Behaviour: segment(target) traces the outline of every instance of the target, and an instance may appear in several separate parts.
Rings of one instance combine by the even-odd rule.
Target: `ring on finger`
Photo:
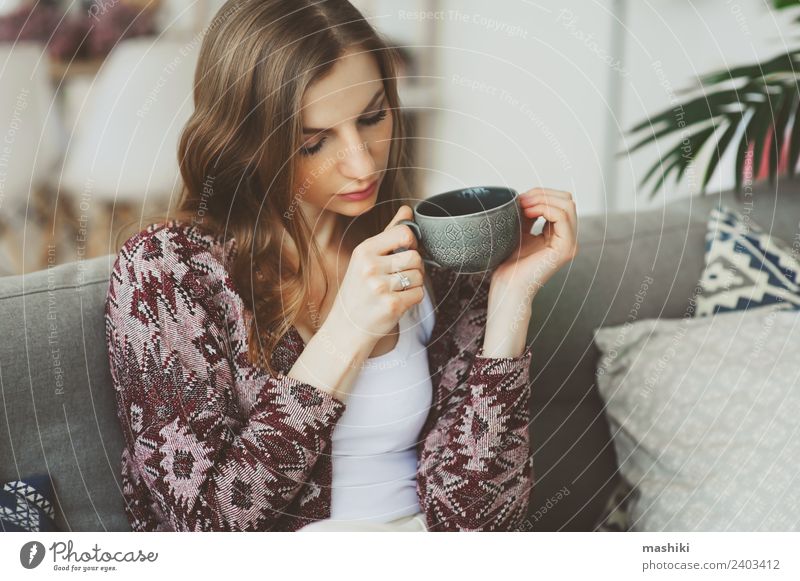
[[[408,277],[408,276],[403,273],[398,271],[393,274],[397,274],[400,279],[401,289],[400,288],[401,291],[406,290],[410,285],[411,287],[411,281]]]

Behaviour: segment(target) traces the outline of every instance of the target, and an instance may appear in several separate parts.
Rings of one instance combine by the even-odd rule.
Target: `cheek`
[[[391,146],[391,142],[393,133],[393,129],[391,116],[389,116],[378,126],[374,128],[370,135],[370,147],[372,152],[376,155],[380,155],[385,159],[388,155]]]
[[[334,170],[335,165],[333,160],[329,160],[323,156],[316,156],[313,160],[301,161],[298,166],[297,193],[304,200],[310,203],[323,202],[327,199],[331,190],[330,188],[331,174]]]

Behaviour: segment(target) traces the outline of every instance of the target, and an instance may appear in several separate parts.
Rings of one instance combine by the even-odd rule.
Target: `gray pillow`
[[[602,353],[597,372],[598,389],[606,404],[621,475],[639,491],[629,506],[631,531],[800,531],[800,467],[795,460],[800,456],[800,369],[796,352],[800,341],[800,310],[752,309],[699,318],[647,320],[595,330],[595,341]]]

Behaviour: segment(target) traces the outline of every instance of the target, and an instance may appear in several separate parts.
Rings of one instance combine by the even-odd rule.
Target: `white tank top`
[[[332,432],[332,473],[331,520],[364,520],[384,522],[420,512],[416,491],[417,443],[432,402],[432,389],[426,346],[431,336],[435,320],[433,305],[426,287],[423,301],[406,311],[399,321],[399,337],[393,351],[365,360],[346,401],[346,408]]]

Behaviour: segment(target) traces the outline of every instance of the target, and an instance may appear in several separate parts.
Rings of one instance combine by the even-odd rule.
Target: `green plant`
[[[704,193],[722,155],[732,147],[736,152],[734,169],[736,189],[741,191],[744,175],[759,176],[766,172],[771,182],[781,170],[793,177],[800,157],[800,48],[765,61],[714,72],[700,77],[700,94],[637,124],[629,131],[633,135],[645,135],[627,151],[633,152],[656,140],[678,133],[681,137],[678,143],[649,168],[639,185],[643,187],[654,177],[651,197],[655,195],[667,178],[671,176],[678,182],[703,147],[715,147],[714,153],[701,175],[700,190]],[[772,0],[777,9],[800,5],[800,0]]]

